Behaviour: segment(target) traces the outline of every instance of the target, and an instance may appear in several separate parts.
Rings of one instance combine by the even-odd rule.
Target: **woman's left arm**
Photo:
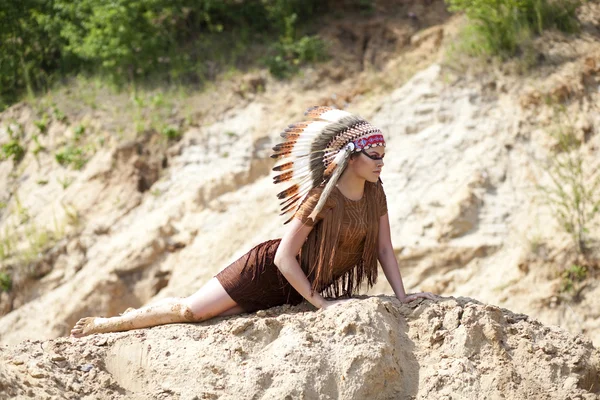
[[[425,298],[435,300],[436,296],[431,293],[427,292],[408,294],[405,291],[397,260],[395,256],[391,240],[390,226],[389,222],[388,213],[380,217],[379,225],[378,244],[378,258],[385,275],[393,290],[397,298],[402,302],[409,302],[421,298]]]

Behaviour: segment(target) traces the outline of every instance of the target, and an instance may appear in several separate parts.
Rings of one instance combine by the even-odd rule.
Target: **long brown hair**
[[[366,279],[369,288],[377,281],[377,243],[379,227],[379,213],[376,195],[377,185],[381,185],[380,181],[376,183],[365,182],[366,209],[368,225],[361,261],[349,270],[340,276],[333,276],[333,265],[344,216],[344,198],[340,193],[335,191],[329,196],[326,206],[327,210],[324,214],[324,218],[314,226],[302,248],[299,255],[302,268],[312,283],[312,292],[322,292],[325,296],[336,297],[343,295],[350,296],[361,284]]]

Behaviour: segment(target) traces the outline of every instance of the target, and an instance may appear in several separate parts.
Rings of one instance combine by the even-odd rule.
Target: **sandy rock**
[[[560,330],[547,328],[525,316],[467,299],[446,299],[439,302],[423,301],[404,306],[391,297],[371,297],[351,301],[327,311],[312,311],[305,305],[271,309],[260,314],[243,315],[199,324],[180,324],[130,332],[96,335],[78,340],[62,338],[40,343],[26,343],[0,352],[0,384],[8,396],[26,396],[31,390],[36,397],[44,393],[54,396],[125,399],[166,397],[180,399],[203,398],[241,399],[271,398],[372,399],[419,399],[476,398],[534,399],[595,398],[599,392],[600,364],[599,353],[586,338],[571,336]],[[26,360],[26,368],[5,362],[16,357]],[[41,386],[30,386],[28,376],[39,382]]]
[[[445,213],[441,215],[438,221],[438,238],[444,240],[459,237],[476,228],[478,220],[479,208],[482,204],[482,200],[470,188],[465,187],[462,191],[458,192],[454,198],[449,200],[448,208]]]

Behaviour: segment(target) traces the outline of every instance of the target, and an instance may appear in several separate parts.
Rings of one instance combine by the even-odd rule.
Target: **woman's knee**
[[[179,301],[171,303],[171,311],[183,320],[191,322],[197,322],[201,320],[200,316],[194,314],[187,299],[179,299]]]

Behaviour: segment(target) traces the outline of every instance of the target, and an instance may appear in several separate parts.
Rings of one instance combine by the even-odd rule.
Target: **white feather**
[[[322,121],[312,121],[304,128],[301,134],[302,135],[303,135],[307,134],[316,136],[321,134],[322,130],[330,124],[330,122]]]
[[[348,112],[341,110],[337,109],[333,109],[328,111],[327,111],[320,115],[319,118],[326,121],[332,122],[336,122],[345,117],[352,116],[352,114]]]

